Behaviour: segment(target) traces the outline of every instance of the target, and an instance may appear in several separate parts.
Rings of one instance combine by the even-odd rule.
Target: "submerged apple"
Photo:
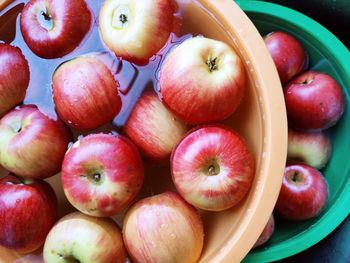
[[[293,77],[300,72],[305,69],[308,63],[308,59],[306,51],[301,43],[293,36],[285,32],[276,31],[269,34],[264,37],[265,43],[271,55],[277,69],[282,85],[284,85]]]
[[[328,187],[325,179],[319,171],[307,165],[301,164],[294,164],[286,166],[285,170],[281,190],[274,210],[282,217],[291,220],[304,220],[316,217],[323,209],[326,203],[328,196]]]
[[[134,142],[141,152],[145,159],[155,163],[162,163],[170,160],[170,155],[174,147],[180,140],[188,130],[187,126],[175,117],[161,102],[155,92],[147,91],[142,94],[142,95],[137,102],[123,130],[126,135]]]
[[[330,139],[328,133],[323,131],[315,132],[303,132],[290,129],[288,131],[288,148],[287,157],[289,161],[295,161],[304,163],[313,167],[319,169],[323,168],[327,163],[331,155],[331,151],[332,147]]]
[[[245,87],[246,79],[244,66],[238,54],[229,46],[223,42],[202,37],[195,37],[184,42],[175,48],[169,53],[161,67],[159,84],[163,102],[175,115],[186,123],[191,124],[196,124],[220,121],[228,117],[235,112],[241,101],[245,91]]]
[[[57,201],[55,193],[47,182],[39,180],[22,180],[12,175],[8,175],[0,180],[0,245],[18,252],[22,254],[32,252],[39,248],[44,243],[46,236],[53,225],[57,218]]]
[[[324,73],[313,71],[307,71],[292,79],[284,89],[284,94],[288,118],[288,120],[291,126],[297,129],[308,130],[324,130],[336,124],[343,114],[345,103],[344,95],[340,86],[335,79]]]
[[[77,212],[66,215],[66,216],[59,220],[59,221],[51,230],[47,236],[44,247],[43,253],[44,261],[48,263],[86,263],[90,262],[97,263],[126,263],[126,252],[123,243],[122,236],[118,227],[112,219],[106,218],[99,218],[93,217]]]
[[[69,53],[77,47],[89,30],[92,20],[91,13],[84,0],[30,0],[25,6],[21,14],[20,21],[20,27],[24,40],[31,50],[37,55],[44,58],[59,58]]]
[[[171,192],[166,192],[161,194],[146,198],[139,201],[128,210],[123,222],[123,238],[128,252],[133,262],[137,263],[148,262],[189,263],[194,263],[198,261],[202,251],[204,238],[203,224],[198,212],[181,198],[178,194]]]
[[[149,0],[145,1],[129,0],[106,0],[101,9],[99,17],[99,23],[101,35],[104,42],[117,56],[132,62],[140,63],[144,63],[164,46],[167,41],[174,26],[174,14],[176,11],[176,6],[174,0]]]
[[[62,171],[61,175],[63,188],[66,195],[71,204],[83,213],[94,216],[105,217],[112,216],[120,212],[132,201],[142,186],[144,175],[143,165],[141,157],[136,147],[126,138],[120,135],[104,134],[91,134],[77,141],[70,147],[65,156],[62,166]]]
[[[29,84],[30,76],[29,66],[26,59],[19,48],[6,44],[0,42],[0,108],[0,117],[2,116],[9,110],[21,102],[22,102],[25,97],[27,88]]]
[[[50,118],[42,113],[35,106],[22,106],[21,108],[12,110],[3,117],[0,121],[0,163],[3,167],[21,177],[43,179],[54,175],[60,171],[63,158],[71,138],[71,133],[64,124],[59,119],[55,120]]]
[[[209,125],[196,128],[188,133],[181,141],[173,151],[171,161],[171,170],[172,176],[175,186],[182,197],[188,202],[196,207],[206,210],[216,211],[220,211],[228,209],[236,205],[242,200],[249,190],[254,176],[254,159],[243,139],[235,132],[226,127],[213,125]]]
[[[97,128],[102,125],[111,120],[118,114],[121,108],[121,100],[119,96],[118,85],[111,72],[106,65],[94,57],[88,56],[82,56],[64,63],[57,69],[53,76],[52,86],[53,88],[53,96],[57,112],[60,117],[64,121],[70,126],[79,130],[91,130]]]

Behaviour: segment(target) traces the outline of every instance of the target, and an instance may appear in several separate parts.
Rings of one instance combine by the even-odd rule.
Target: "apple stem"
[[[210,57],[209,57],[207,61],[206,62],[206,63],[208,67],[210,72],[211,72],[218,69],[217,61],[217,57],[214,58]]]
[[[93,176],[93,178],[95,182],[99,182],[101,179],[101,174],[97,173],[96,172]]]
[[[70,263],[79,263],[81,262],[77,259],[71,256],[65,256],[61,254],[58,253],[58,256],[64,260],[65,262]]]

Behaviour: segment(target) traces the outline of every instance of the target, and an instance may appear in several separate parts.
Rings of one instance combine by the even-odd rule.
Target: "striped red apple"
[[[144,173],[141,157],[136,147],[125,137],[115,134],[104,134],[92,134],[80,139],[71,146],[64,157],[61,176],[63,189],[68,199],[72,205],[82,212],[89,215],[101,217],[107,217],[115,215],[120,212],[130,204],[140,190],[143,183]]]
[[[159,85],[162,99],[166,106],[181,120],[189,124],[199,124],[220,121],[228,117],[235,112],[241,101],[245,92],[246,82],[246,78],[244,66],[239,56],[233,48],[223,42],[202,37],[196,37],[185,41],[171,51],[167,56],[161,67]]]
[[[0,108],[0,117],[15,106],[23,101],[25,97],[27,88],[29,84],[30,76],[29,67],[28,63],[26,59],[19,48],[6,44],[0,43]],[[19,71],[22,74],[18,74]]]
[[[198,212],[177,194],[173,192],[167,192],[140,200],[128,210],[123,222],[123,239],[128,252],[133,262],[137,263],[146,262],[166,262],[173,263],[180,262],[193,263],[197,262],[201,254],[204,239],[203,224]]]
[[[130,115],[123,129],[124,133],[135,143],[145,159],[154,163],[162,163],[169,161],[172,150],[188,130],[188,127],[172,114],[162,103],[155,92],[151,91],[145,91],[137,102]]]
[[[198,127],[191,131],[184,137],[173,151],[171,159],[171,172],[174,184],[181,196],[188,202],[194,206],[204,210],[219,211],[228,209],[236,205],[245,197],[249,190],[254,177],[254,159],[243,138],[231,129],[220,125],[208,125]]]

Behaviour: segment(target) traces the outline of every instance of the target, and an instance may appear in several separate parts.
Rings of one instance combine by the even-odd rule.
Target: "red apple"
[[[258,239],[254,245],[253,248],[259,247],[260,246],[266,243],[271,237],[274,232],[275,228],[275,223],[273,214],[271,214],[267,223],[263,230]]]
[[[174,0],[149,0],[145,1],[127,0],[106,0],[101,8],[99,16],[99,24],[101,37],[105,44],[114,52],[116,56],[133,62],[144,64],[165,45],[173,28],[175,21],[174,14],[176,11],[176,6]]]
[[[124,132],[136,145],[145,159],[155,163],[162,163],[170,159],[170,155],[174,147],[186,133],[188,129],[187,126],[177,119],[161,102],[155,92],[147,91],[142,94],[142,95],[137,102],[124,128]]]
[[[146,198],[139,201],[129,209],[124,219],[123,226],[123,236],[125,245],[131,258],[134,263],[149,262],[183,262],[192,263],[197,262],[201,254],[204,236],[203,225],[200,217],[196,210],[182,199],[178,194],[170,192],[166,192],[161,194]]]
[[[307,67],[308,61],[308,57],[305,50],[303,46],[296,38],[289,34],[285,32],[273,32],[265,36],[264,39],[266,45],[271,55],[277,69],[282,85],[284,85],[294,76],[302,71]]]
[[[57,214],[57,201],[55,193],[47,182],[39,180],[22,180],[12,175],[8,175],[0,180],[0,245],[10,249],[16,250],[19,253],[28,253],[36,250],[44,243],[46,236],[56,220]]]
[[[0,43],[0,108],[0,117],[4,115],[5,113],[16,105],[23,101],[25,97],[26,91],[29,84],[30,76],[29,67],[28,63],[26,59],[19,48],[6,44]],[[19,71],[22,74],[18,74]]]
[[[21,177],[43,179],[54,175],[60,171],[62,161],[71,138],[70,132],[61,121],[52,119],[42,113],[35,106],[23,106],[8,113],[0,120],[0,163],[3,167]]]
[[[288,131],[288,152],[287,156],[290,161],[296,161],[304,163],[317,169],[323,168],[327,163],[330,157],[332,148],[331,141],[329,137],[328,133],[322,131],[316,132],[302,132],[290,129]]]
[[[30,0],[25,6],[21,14],[20,21],[20,27],[24,40],[31,50],[37,55],[44,58],[56,58],[64,56],[74,50],[79,44],[89,30],[91,25],[92,17],[91,13],[84,0]]]
[[[94,216],[105,217],[113,216],[128,206],[138,193],[142,185],[144,177],[143,163],[140,155],[136,147],[126,138],[120,135],[104,134],[92,134],[77,141],[70,147],[65,156],[62,166],[62,171],[61,175],[63,188],[66,195],[71,204],[83,213]]]
[[[322,174],[317,170],[307,165],[301,164],[294,164],[286,166],[285,170],[281,190],[276,204],[275,211],[282,217],[291,220],[304,220],[316,217],[323,209],[326,203],[328,196],[328,189],[326,181]]]
[[[121,100],[118,93],[118,85],[108,67],[95,57],[84,56],[86,57],[79,57],[64,63],[55,72],[53,78],[53,93],[56,109],[60,117],[70,126],[79,130],[91,130],[97,128],[102,125],[111,120],[118,114],[121,108]]]
[[[223,42],[201,37],[195,37],[184,42],[172,50],[166,58],[161,68],[159,84],[163,101],[167,106],[179,118],[185,122],[191,124],[196,124],[205,123],[223,120],[231,115],[237,108],[240,103],[245,91],[245,72],[243,64],[235,51],[229,46]]]
[[[305,130],[323,130],[335,125],[342,115],[344,108],[344,96],[341,88],[337,82],[330,76],[320,72],[308,71],[291,80],[285,88],[284,93],[288,117],[288,120],[293,127]]]
[[[171,164],[171,170],[172,176],[175,186],[183,198],[192,205],[201,209],[215,211],[220,211],[228,209],[236,205],[242,200],[249,190],[254,176],[254,162],[253,157],[243,139],[235,132],[228,128],[221,126],[210,125],[200,127],[189,132],[181,141],[172,153]]]
[[[118,227],[112,219],[106,218],[99,218],[88,216],[78,212],[65,215],[50,231],[46,239],[43,252],[44,261],[50,263],[75,263],[79,262],[83,263],[87,262],[100,263],[126,263],[126,252],[123,243],[122,236]]]

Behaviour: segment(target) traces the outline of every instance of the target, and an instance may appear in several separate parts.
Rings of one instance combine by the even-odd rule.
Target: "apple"
[[[288,133],[288,151],[287,156],[289,161],[296,161],[304,163],[317,169],[321,169],[326,165],[331,155],[331,151],[332,147],[331,141],[327,132],[321,131],[311,132],[307,132],[297,131],[289,128]]]
[[[48,263],[70,263],[79,262],[83,263],[87,262],[102,263],[124,263],[126,259],[126,253],[121,234],[119,228],[113,220],[109,218],[98,218],[89,216],[78,212],[74,212],[63,217],[51,230],[47,236],[44,247],[43,252],[44,261]]]
[[[91,216],[106,217],[113,216],[120,212],[130,204],[140,190],[143,183],[144,175],[143,163],[140,155],[136,147],[126,138],[120,135],[106,134],[91,134],[79,140],[72,145],[67,152],[64,158],[61,175],[63,189],[68,199],[73,206],[82,212]]]
[[[135,63],[142,64],[147,63],[150,57],[156,54],[166,43],[174,26],[175,20],[174,16],[176,11],[176,3],[172,0],[149,0],[145,1],[129,0],[106,0],[101,8],[99,16],[99,27],[102,39],[109,49],[113,51],[116,56]]]
[[[4,116],[0,121],[0,163],[3,167],[21,177],[41,179],[49,177],[54,175],[60,171],[63,158],[71,138],[70,132],[66,127],[59,119],[55,120],[43,114],[35,106],[22,106],[11,111]]]
[[[21,254],[32,252],[42,246],[49,231],[55,222],[57,217],[57,201],[55,193],[49,184],[42,180],[20,179],[12,175],[8,175],[0,180],[0,245],[9,249],[12,249]]]
[[[294,164],[286,166],[283,178],[281,190],[274,210],[282,217],[291,220],[307,220],[316,217],[323,209],[326,203],[328,196],[328,187],[325,179],[319,171],[305,164]]]
[[[81,56],[64,63],[54,72],[52,85],[53,89],[53,97],[57,112],[63,121],[73,128],[80,130],[91,130],[97,128],[102,125],[111,120],[118,114],[121,108],[121,100],[119,96],[118,85],[108,67],[96,58],[91,56]]]
[[[236,205],[243,199],[250,189],[254,175],[254,160],[252,155],[243,139],[234,131],[223,126],[212,125],[198,127],[191,131],[184,137],[173,151],[171,159],[171,172],[173,181],[177,190],[184,199],[195,207],[205,210],[220,211],[228,209]]]
[[[185,41],[171,51],[165,59],[161,67],[159,84],[163,102],[175,115],[186,123],[191,124],[197,124],[220,121],[230,116],[236,110],[240,103],[244,94],[246,80],[244,67],[240,58],[232,48],[223,42],[202,37],[195,37]]]
[[[179,262],[194,263],[198,261],[203,247],[204,233],[202,221],[197,211],[187,203],[177,194],[173,192],[167,192],[140,200],[128,210],[123,222],[123,237],[126,248],[133,263],[150,262],[167,262],[172,263]]]
[[[271,237],[274,232],[275,228],[275,223],[273,214],[271,214],[267,223],[263,230],[258,239],[254,245],[253,248],[259,247],[260,246],[266,243]]]
[[[84,0],[30,0],[23,9],[20,18],[20,29],[23,36],[24,40],[31,50],[39,57],[52,59],[61,57],[73,51],[80,43],[90,28],[92,20],[92,15]]]
[[[163,104],[159,99],[156,93],[152,91],[146,91],[140,97],[132,111],[123,129],[123,131],[136,145],[145,159],[155,163],[163,163],[168,160],[174,147],[186,133],[188,129],[186,125],[176,118]]]
[[[264,39],[266,45],[274,62],[278,72],[282,85],[284,85],[294,76],[302,71],[307,67],[308,63],[308,57],[306,52],[302,44],[293,36],[285,32],[275,31],[277,32],[272,32],[265,36]]]
[[[0,43],[0,107],[0,117],[4,115],[7,111],[23,101],[25,97],[27,88],[29,84],[30,76],[29,67],[28,63],[26,59],[19,48],[4,43]],[[18,74],[19,71],[22,74]]]
[[[308,71],[291,80],[285,88],[284,93],[285,101],[287,110],[288,120],[293,128],[305,130],[323,130],[335,125],[342,115],[344,108],[344,96],[341,88],[337,82],[330,76],[324,73],[313,71]]]

